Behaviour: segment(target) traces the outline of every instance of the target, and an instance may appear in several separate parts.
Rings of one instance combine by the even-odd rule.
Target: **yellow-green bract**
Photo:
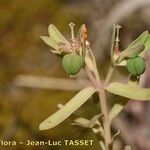
[[[80,70],[83,64],[83,60],[82,56],[79,55],[75,53],[70,53],[72,54],[67,54],[63,57],[62,64],[63,67],[66,73],[70,74],[68,75],[73,75],[77,74]]]
[[[127,60],[127,69],[131,74],[135,76],[143,74],[145,70],[145,62],[143,58],[141,57],[134,57],[136,58],[131,58]]]
[[[136,57],[143,51],[145,47],[144,44],[140,44],[140,45],[135,46],[127,48],[127,49],[120,53],[119,57],[117,61],[120,62],[125,58],[132,58]]]

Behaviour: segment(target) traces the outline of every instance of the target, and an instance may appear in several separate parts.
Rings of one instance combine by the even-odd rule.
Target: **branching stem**
[[[93,73],[95,77],[95,79],[93,79],[93,77],[90,73],[88,69],[89,68],[85,68],[88,76],[90,80],[92,80],[93,85],[94,83],[94,88],[95,86],[98,90],[98,92],[100,104],[101,111],[103,115],[103,119],[104,133],[105,144],[106,150],[109,150],[109,144],[111,141],[110,123],[110,121],[108,115],[108,110],[106,97],[105,90],[105,83],[104,81],[103,86],[101,80],[100,81],[100,76],[97,75],[99,75],[98,72],[97,65],[95,65],[95,69],[93,70],[97,70],[93,72]],[[107,83],[111,77],[111,75],[110,77],[108,73],[107,75],[108,80]],[[95,59],[95,57],[91,58],[94,59]],[[92,53],[92,51],[89,52]],[[93,53],[92,55],[94,56]],[[107,72],[109,73],[111,72]],[[112,73],[111,74],[112,76]],[[100,84],[102,85],[99,85]]]
[[[94,67],[94,71],[92,72],[88,69],[88,65],[85,69],[89,78],[92,82],[95,88],[96,87],[98,89],[98,93],[99,97],[101,111],[103,115],[103,124],[104,130],[105,148],[107,150],[111,150],[109,144],[110,144],[112,139],[111,138],[111,132],[110,130],[111,122],[108,115],[108,107],[107,103],[105,87],[108,85],[112,78],[114,72],[115,66],[115,62],[113,58],[114,52],[114,48],[119,42],[119,32],[120,26],[118,25],[114,25],[113,28],[112,36],[111,47],[111,61],[108,72],[107,74],[104,82],[101,81],[97,66],[95,58],[91,49],[89,49],[89,52],[92,58],[93,65]],[[115,35],[117,36],[117,40],[115,44]],[[116,31],[117,28],[117,33]]]

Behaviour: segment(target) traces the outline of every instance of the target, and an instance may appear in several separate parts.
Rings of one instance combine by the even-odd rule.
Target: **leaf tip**
[[[45,130],[46,130],[50,129],[49,124],[47,122],[43,121],[44,122],[40,123],[39,128],[40,131]]]

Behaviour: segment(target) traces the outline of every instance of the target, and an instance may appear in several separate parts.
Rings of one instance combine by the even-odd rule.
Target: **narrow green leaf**
[[[53,24],[50,24],[48,28],[49,36],[54,39],[57,43],[61,42],[62,43],[68,43],[68,41],[66,39],[60,32]]]
[[[57,42],[50,37],[46,36],[41,36],[42,40],[48,45],[54,49],[57,50],[59,50],[59,47]]]
[[[138,100],[144,101],[145,100],[150,101],[150,89],[146,88],[141,88],[136,86],[132,86],[127,84],[117,83],[119,82],[114,82],[110,84],[106,87],[106,89],[107,91],[116,95],[118,95],[128,98]]]
[[[144,57],[145,52],[148,50],[150,50],[150,33],[147,38],[147,39],[144,44],[145,44],[145,48],[140,54],[141,57]]]
[[[141,45],[134,46],[130,48],[125,49],[123,52],[121,52],[117,61],[117,62],[121,62],[124,58],[130,58],[138,56],[144,49],[145,48],[144,44],[139,44]]]
[[[73,125],[82,126],[80,127],[88,128],[89,126],[88,127],[90,120],[87,119],[82,117],[80,117],[74,120],[74,122],[76,122],[71,124]]]
[[[111,120],[117,116],[122,111],[129,100],[130,99],[128,99],[124,97],[118,97],[120,98],[116,98],[112,107],[109,113],[109,116],[110,120]],[[128,82],[128,85],[135,87],[139,86],[138,85],[138,81],[137,77],[133,76],[131,76]]]
[[[149,34],[148,31],[144,31],[143,33],[130,44],[129,45],[127,48],[132,47],[137,45],[144,44],[145,43],[147,39]]]
[[[109,113],[109,116],[110,120],[111,120],[117,116],[123,109],[127,103],[128,101],[128,99],[124,98],[125,99],[121,100],[120,99],[115,101],[115,103],[111,109]]]
[[[85,88],[78,93],[68,102],[60,109],[45,120],[40,124],[39,128],[40,130],[44,130],[52,128],[58,125],[67,118],[82,105],[87,101],[96,90],[92,87],[87,87]]]
[[[145,47],[144,44],[141,44],[139,45],[125,49],[123,52],[121,52],[117,61],[118,62],[120,63],[124,58],[132,58],[137,56],[143,51]]]

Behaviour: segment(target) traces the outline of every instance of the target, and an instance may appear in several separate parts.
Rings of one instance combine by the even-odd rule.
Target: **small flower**
[[[81,54],[82,49],[81,46],[81,40],[80,36],[81,36],[79,32],[77,35],[79,36],[75,37],[74,36],[74,28],[75,24],[71,22],[69,25],[71,29],[71,39],[67,40],[53,24],[50,24],[48,28],[48,30],[49,36],[41,36],[41,37],[46,44],[53,48],[53,50],[51,50],[54,54],[58,55],[70,53],[75,52],[79,54]],[[83,26],[82,24],[81,28]],[[80,30],[78,31],[80,32]]]
[[[53,24],[50,24],[48,28],[48,30],[49,36],[41,36],[41,37],[46,44],[53,48],[52,52],[56,54],[61,54],[63,51],[67,53],[67,52],[71,52],[71,46],[68,40],[66,40],[66,39]]]
[[[63,57],[62,60],[62,65],[65,72],[71,76],[75,76],[80,70],[84,65],[87,48],[86,46],[90,45],[89,44],[87,41],[87,30],[85,25],[83,24],[80,28],[76,37],[75,38],[74,32],[74,28],[75,24],[71,22],[69,25],[71,30],[71,38],[68,40],[62,35],[56,27],[52,24],[49,25],[48,30],[49,36],[41,36],[41,37],[46,44],[53,48],[54,49],[50,51],[58,56]]]

